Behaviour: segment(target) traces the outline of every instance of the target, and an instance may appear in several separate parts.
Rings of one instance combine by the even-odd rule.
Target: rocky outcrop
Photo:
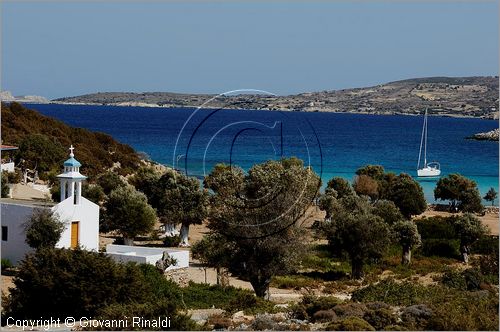
[[[498,128],[488,132],[480,133],[478,133],[472,136],[468,137],[468,139],[483,140],[495,141],[499,141],[499,134],[500,132]]]
[[[39,104],[43,103],[47,103],[50,101],[44,97],[40,96],[31,95],[21,96],[13,96],[11,92],[9,91],[1,91],[0,94],[0,100],[3,102],[9,102],[30,103],[35,103]]]

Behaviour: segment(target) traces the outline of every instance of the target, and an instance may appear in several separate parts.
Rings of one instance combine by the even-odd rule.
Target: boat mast
[[[427,166],[426,152],[427,148],[427,144],[428,122],[428,118],[427,109],[426,107],[425,116],[425,137],[424,154],[424,168],[428,167]]]
[[[419,154],[417,166],[417,169],[419,169],[420,165],[422,151],[422,147],[424,144],[424,134],[425,136],[425,151],[424,156],[425,164],[424,169],[426,165],[426,144],[427,140],[426,129],[427,113],[427,109],[426,109],[424,117],[423,126],[422,130],[421,141],[419,150]]]

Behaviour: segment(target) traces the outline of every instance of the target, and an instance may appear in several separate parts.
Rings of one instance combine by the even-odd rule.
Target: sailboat
[[[428,113],[426,107],[424,118],[422,133],[420,146],[418,162],[417,167],[417,173],[418,177],[436,177],[440,176],[441,172],[439,163],[434,161],[434,162],[427,163],[427,131]],[[422,147],[424,147],[423,167],[421,169],[420,166],[421,158],[422,154]]]

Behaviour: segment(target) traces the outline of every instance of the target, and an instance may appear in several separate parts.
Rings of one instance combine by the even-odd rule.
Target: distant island
[[[475,134],[469,137],[467,137],[467,139],[484,140],[495,141],[499,141],[499,136],[500,132],[498,128],[488,132],[480,133]]]
[[[217,99],[210,103],[210,107],[221,107],[235,109],[279,110],[315,112],[341,112],[375,114],[397,114],[414,115],[421,114],[424,108],[429,108],[431,115],[466,117],[477,117],[491,119],[498,119],[499,85],[498,76],[479,76],[477,77],[440,77],[418,78],[397,81],[366,88],[354,88],[331,91],[311,92],[285,96],[250,95],[238,96],[227,96]],[[180,107],[197,107],[216,95],[206,94],[187,94],[164,92],[147,92],[141,93],[119,92],[102,92],[78,96],[61,98],[50,101],[54,103],[111,105],[122,106]]]

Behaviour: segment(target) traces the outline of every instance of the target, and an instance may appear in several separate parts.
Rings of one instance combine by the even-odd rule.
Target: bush
[[[3,258],[1,260],[1,268],[2,272],[5,271],[5,270],[13,267],[13,265],[9,259]]]
[[[376,284],[372,284],[364,288],[359,289],[353,292],[352,297],[352,301],[363,302],[382,301],[390,305],[405,306],[416,304],[419,304],[427,300],[444,296],[446,293],[444,288],[435,286],[425,286],[407,281],[401,282],[397,282],[387,279]]]
[[[332,331],[375,331],[375,328],[362,318],[356,317],[348,317],[336,322],[332,323],[327,326],[325,330]]]
[[[425,327],[429,319],[432,315],[432,311],[427,305],[423,304],[418,304],[416,305],[409,306],[402,310],[402,319],[405,325],[412,329],[421,329]]]
[[[169,247],[178,247],[181,241],[181,240],[180,236],[176,235],[174,236],[168,236],[164,238],[163,242],[164,246]]]
[[[434,256],[452,258],[459,258],[459,240],[439,239],[427,239],[422,241],[421,254],[429,257]]]
[[[482,237],[472,244],[471,249],[471,253],[474,254],[480,254],[485,255],[494,254],[499,252],[499,241],[498,236],[484,236]]]
[[[368,308],[362,303],[345,303],[347,304],[342,304],[336,305],[333,309],[336,313],[339,316],[345,318],[345,317],[354,316],[362,318],[368,310]]]
[[[396,324],[397,320],[397,316],[390,309],[386,308],[381,308],[374,310],[370,310],[365,314],[363,318],[371,325],[377,330],[381,330],[390,325]]]
[[[472,297],[470,292],[463,292],[447,298],[440,303],[432,305],[433,313],[424,329],[431,330],[460,330],[464,331],[473,330],[498,330],[499,321],[498,318],[498,307],[499,303],[497,294],[488,294],[486,291],[486,296]]]
[[[243,310],[251,313],[268,311],[269,312],[273,310],[274,306],[271,302],[257,297],[250,290],[246,290],[230,286],[224,287],[217,285],[201,284],[190,282],[188,287],[182,288],[183,300],[187,307],[191,309],[207,309],[213,307],[223,309],[229,312],[235,312]]]
[[[298,319],[311,319],[317,311],[323,311],[332,309],[342,301],[337,298],[332,296],[325,296],[319,297],[307,295],[303,297],[302,301],[292,307],[293,316]]]
[[[98,314],[124,312],[129,309],[128,304],[132,308],[146,312],[146,308],[133,307],[132,304],[145,304],[166,301],[169,309],[168,313],[172,320],[176,319],[177,303],[180,303],[180,292],[178,287],[175,283],[168,281],[152,266],[147,265],[141,266],[133,264],[119,264],[103,254],[77,249],[73,250],[63,249],[42,248],[31,254],[27,255],[20,265],[18,272],[14,280],[15,288],[11,289],[4,312],[5,316],[11,316],[17,319],[47,318],[82,317],[94,317]],[[118,305],[105,311],[105,307],[113,304]],[[153,310],[150,314],[157,314]],[[154,310],[154,306],[149,309]]]
[[[328,310],[320,310],[313,314],[313,321],[318,322],[326,322],[333,321],[337,319],[337,315],[335,311],[330,309]]]
[[[423,239],[456,239],[457,235],[453,226],[456,217],[441,217],[437,216],[433,217],[419,219],[415,220],[419,233]]]

